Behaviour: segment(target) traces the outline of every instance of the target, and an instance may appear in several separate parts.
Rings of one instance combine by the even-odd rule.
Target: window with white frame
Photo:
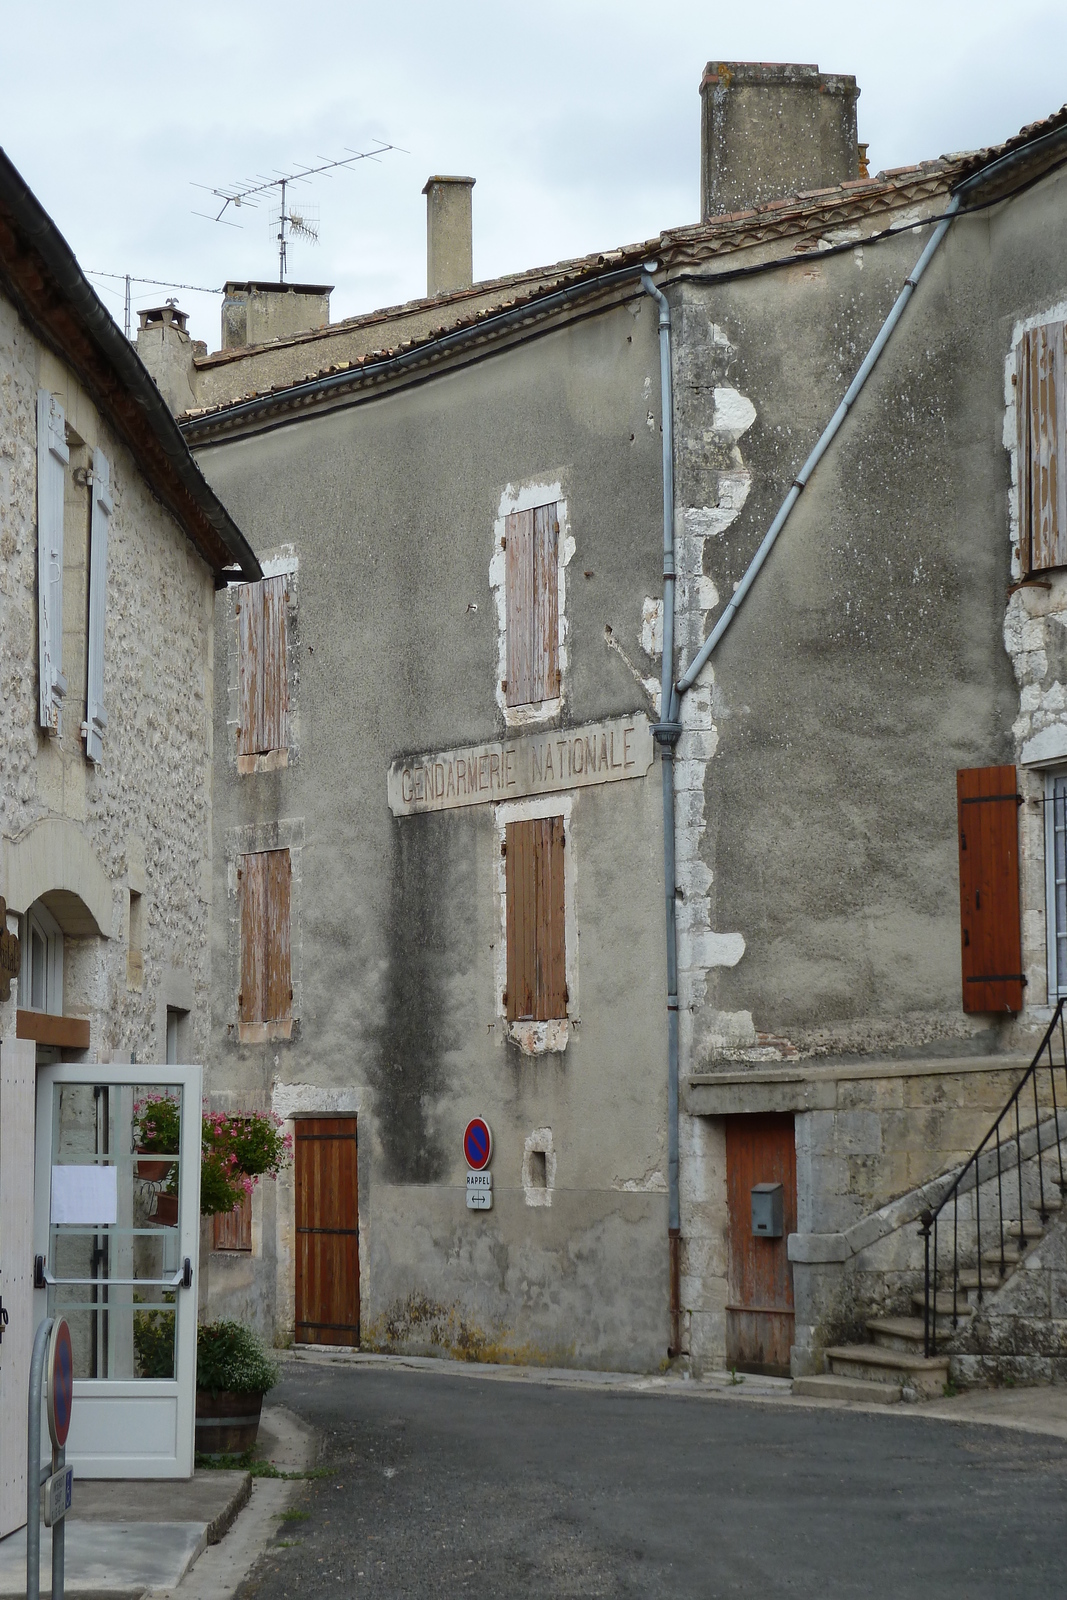
[[[19,1005],[21,1009],[59,1015],[63,1014],[63,934],[55,920],[41,902],[34,902],[22,920],[22,962],[19,977]]]
[[[1051,1005],[1067,992],[1067,768],[1045,773],[1045,843],[1048,974],[1048,998]]]

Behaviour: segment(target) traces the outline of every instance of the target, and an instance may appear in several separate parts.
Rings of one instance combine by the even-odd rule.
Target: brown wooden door
[[[357,1123],[355,1117],[303,1118],[296,1122],[295,1159],[296,1221],[296,1342],[310,1344],[358,1345],[359,1339],[359,1276],[357,1172]]]
[[[792,1115],[769,1114],[726,1117],[727,1190],[729,1225],[729,1273],[726,1338],[727,1365],[741,1370],[788,1376],[794,1333],[793,1275],[787,1256],[787,1236],[796,1230],[797,1205],[794,1119]],[[751,1191],[755,1184],[777,1182],[783,1185],[784,1228],[780,1238],[757,1237],[752,1234]]]

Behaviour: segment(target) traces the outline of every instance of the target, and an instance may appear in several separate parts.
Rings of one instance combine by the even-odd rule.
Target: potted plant
[[[140,1154],[169,1156],[173,1159],[140,1160],[135,1164],[137,1176],[142,1181],[161,1182],[171,1174],[176,1162],[180,1146],[181,1112],[179,1102],[167,1095],[149,1095],[135,1104],[132,1129],[134,1150]]]
[[[280,1119],[270,1113],[255,1112],[241,1113],[205,1112],[202,1125],[201,1194],[201,1215],[212,1215],[231,1211],[254,1188],[260,1177],[277,1175],[288,1160],[292,1145],[291,1135],[282,1135]]]
[[[197,1340],[196,1451],[204,1455],[242,1454],[255,1446],[264,1394],[278,1381],[278,1370],[253,1332],[238,1322],[224,1320],[199,1326]]]

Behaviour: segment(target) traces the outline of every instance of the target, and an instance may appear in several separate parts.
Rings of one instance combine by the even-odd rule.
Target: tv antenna
[[[133,286],[140,285],[180,289],[198,293],[221,294],[224,290],[162,280],[146,279],[127,273],[117,273],[85,268],[86,277],[110,279],[125,283],[124,316],[124,332],[127,339],[131,339],[131,290]],[[117,293],[117,291],[106,290],[110,293]]]
[[[305,206],[294,210],[288,199],[288,189],[297,184],[308,183],[315,176],[350,167],[359,161],[376,159],[386,152],[402,148],[378,140],[373,149],[362,151],[347,150],[343,157],[331,160],[322,159],[320,165],[310,166],[300,163],[285,171],[275,168],[276,177],[257,174],[254,181],[219,187],[197,184],[222,202],[217,214],[193,213],[230,226],[242,226],[228,221],[225,214],[231,206],[236,210],[246,206],[256,207],[264,196],[275,190],[280,191],[280,205],[277,212],[277,238],[279,257],[279,282],[284,283],[287,263],[287,242],[290,237],[304,238],[310,242],[318,242],[318,223]]]

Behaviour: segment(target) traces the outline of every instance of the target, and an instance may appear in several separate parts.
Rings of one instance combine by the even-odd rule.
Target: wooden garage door
[[[796,1167],[794,1120],[792,1115],[767,1114],[726,1117],[726,1141],[729,1232],[729,1269],[726,1341],[728,1367],[788,1377],[795,1325],[792,1272],[787,1256],[787,1236],[797,1228]],[[781,1238],[754,1237],[751,1222],[751,1190],[757,1183],[782,1183],[784,1222]]]
[[[311,1344],[357,1345],[359,1336],[359,1282],[356,1118],[304,1118],[296,1122],[295,1157],[296,1221],[296,1342]]]

